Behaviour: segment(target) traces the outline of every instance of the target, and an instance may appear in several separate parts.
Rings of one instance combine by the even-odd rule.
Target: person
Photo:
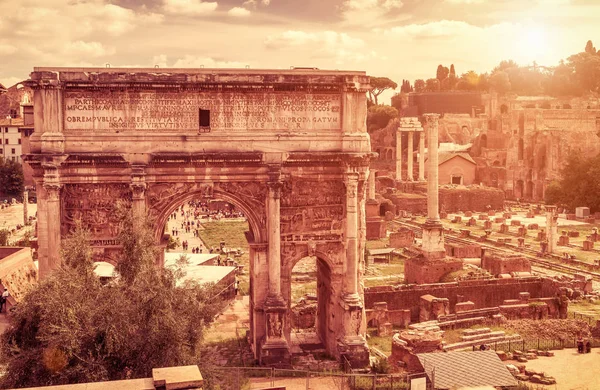
[[[239,282],[237,279],[234,284],[234,295],[237,296],[238,294],[239,286]]]
[[[9,296],[9,293],[7,289],[5,288],[0,298],[0,313],[3,307],[7,305],[7,300]]]
[[[578,336],[577,341],[578,354],[579,353],[584,353],[584,344],[583,340],[581,336]]]
[[[590,339],[587,339],[586,342],[585,347],[586,345],[586,351],[584,352],[588,353],[591,353],[591,343]]]

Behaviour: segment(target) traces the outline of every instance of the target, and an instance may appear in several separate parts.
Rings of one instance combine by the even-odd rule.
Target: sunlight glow
[[[521,38],[517,44],[517,48],[522,61],[528,62],[537,61],[543,61],[553,55],[553,49],[551,43],[551,38],[546,29],[540,26],[529,25],[523,27],[520,33]]]

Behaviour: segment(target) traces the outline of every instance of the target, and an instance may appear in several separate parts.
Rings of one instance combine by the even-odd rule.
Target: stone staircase
[[[504,331],[492,331],[488,328],[481,328],[477,329],[465,329],[461,338],[462,341],[444,346],[444,351],[451,351],[471,348],[474,346],[479,346],[483,344],[489,344],[498,342],[515,341],[522,341],[521,336],[517,334],[511,335],[506,335]]]

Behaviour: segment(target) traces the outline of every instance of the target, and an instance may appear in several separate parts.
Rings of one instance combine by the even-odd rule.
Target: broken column
[[[547,253],[554,253],[556,247],[558,236],[557,216],[556,212],[557,206],[546,206],[546,231],[548,244],[547,249]]]
[[[420,137],[419,144],[419,181],[423,181],[425,180],[424,173],[424,166],[425,166],[424,162],[425,150],[424,152],[425,140],[425,134],[424,130],[419,132]]]
[[[396,132],[396,180],[398,181],[402,181],[402,135],[401,128],[400,126]]]
[[[407,180],[410,181],[414,181],[413,165],[413,161],[414,155],[413,151],[414,147],[414,142],[413,138],[415,133],[411,131],[407,133],[408,137],[407,164]]]

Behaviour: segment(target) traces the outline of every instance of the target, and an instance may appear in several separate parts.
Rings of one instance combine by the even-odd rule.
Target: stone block
[[[587,240],[583,242],[583,250],[588,251],[590,251],[594,249],[594,242],[589,240]]]
[[[503,213],[503,218],[507,219],[511,219],[512,217],[512,213]]]
[[[528,230],[537,230],[539,229],[539,225],[537,224],[528,224],[527,227]]]
[[[478,219],[481,220],[489,220],[489,216],[486,214],[479,214]]]
[[[369,240],[375,240],[386,237],[386,223],[382,218],[378,217],[367,218],[366,225],[366,238]]]
[[[393,333],[393,328],[392,323],[388,322],[384,323],[382,323],[378,328],[378,335],[382,337],[387,337],[392,335]]]
[[[152,369],[152,376],[154,387],[157,388],[174,389],[172,390],[182,389],[201,388],[203,385],[203,379],[201,374],[197,365],[192,365],[188,366],[155,368]]]
[[[488,216],[492,216],[492,217],[496,215],[497,214],[493,211],[488,211]]]
[[[568,233],[568,237],[570,237],[575,238],[580,236],[580,235],[579,231],[569,231]]]
[[[509,226],[503,223],[500,225],[499,232],[502,233],[508,233],[509,231]]]
[[[501,217],[496,217],[495,219],[494,217],[494,222],[497,223],[504,223],[505,221],[505,219]]]
[[[483,228],[484,226],[484,230],[491,230],[492,228],[492,222],[488,220],[485,220],[484,223]]]
[[[511,220],[511,226],[520,226],[521,224],[522,223],[518,220]]]
[[[546,233],[543,231],[539,231],[537,235],[537,241],[542,241],[546,240]]]
[[[535,214],[531,211],[530,211],[526,214],[526,218],[534,218]]]
[[[395,218],[395,214],[391,211],[386,211],[385,213],[385,217],[384,217],[386,221],[393,221]]]
[[[470,301],[465,301],[467,302],[460,302],[455,304],[455,311],[456,313],[473,310],[475,309],[475,305],[474,303]]]
[[[471,217],[467,222],[467,226],[476,226],[477,224],[477,222],[475,218]]]
[[[400,228],[398,231],[390,234],[390,247],[397,248],[403,248],[411,246],[414,242],[415,234],[413,230],[406,228]]]
[[[523,237],[527,235],[527,229],[525,227],[521,226],[520,225],[517,232],[518,236]]]
[[[465,217],[472,217],[473,213],[470,211],[466,211],[464,214]]]
[[[466,238],[470,237],[471,231],[467,229],[460,229],[460,233],[459,237],[462,238]]]
[[[377,200],[373,199],[370,199],[365,202],[365,213],[367,218],[372,217],[379,217],[379,214],[380,204]]]
[[[566,219],[569,220],[575,220],[577,219],[576,214],[566,214]]]
[[[458,216],[455,216],[451,222],[454,223],[460,223],[462,221],[462,217]]]
[[[445,212],[440,212],[439,214],[441,219],[447,219],[448,214]]]
[[[559,237],[558,244],[560,246],[568,246],[569,244],[569,236],[564,236],[564,235]]]

